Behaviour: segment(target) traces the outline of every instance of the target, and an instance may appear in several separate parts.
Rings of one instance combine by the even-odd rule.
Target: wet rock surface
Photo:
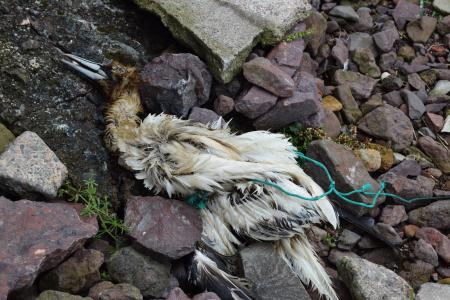
[[[56,266],[68,255],[81,246],[89,238],[95,235],[98,230],[97,226],[83,222],[75,209],[67,205],[63,204],[35,202],[24,200],[13,202],[0,196],[0,241],[4,242],[8,241],[8,247],[1,247],[0,252],[2,259],[2,270],[0,278],[0,297],[5,299],[9,292],[30,286],[39,274]]]

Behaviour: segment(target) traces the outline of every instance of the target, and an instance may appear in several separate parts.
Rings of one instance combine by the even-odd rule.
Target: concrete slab
[[[267,44],[274,44],[281,40],[285,33],[297,22],[305,18],[310,10],[310,6],[307,0],[175,0],[133,0],[142,8],[159,15],[162,21],[177,39],[191,47],[208,65],[215,78],[223,82],[229,82],[241,69],[242,65],[254,46],[258,43]]]

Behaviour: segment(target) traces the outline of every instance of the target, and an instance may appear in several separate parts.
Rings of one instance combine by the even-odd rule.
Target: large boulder
[[[73,53],[91,60],[106,63],[112,58],[134,64],[140,62],[144,56],[144,48],[140,42],[147,44],[152,41],[148,49],[156,52],[161,51],[170,43],[170,37],[158,19],[131,9],[127,10],[117,9],[104,1],[90,0],[68,1],[50,0],[42,2],[30,1],[18,4],[14,1],[1,1],[2,10],[0,21],[0,63],[1,67],[0,94],[0,120],[16,136],[26,131],[32,131],[38,134],[49,147],[67,167],[75,183],[81,183],[83,179],[95,178],[101,192],[117,197],[118,190],[115,184],[117,176],[115,159],[111,160],[107,151],[103,145],[104,121],[103,116],[106,100],[92,84],[71,71],[60,61],[61,55],[56,45]],[[150,27],[139,26],[144,22]],[[126,33],[132,33],[132,38]]]
[[[211,71],[218,80],[228,82],[237,74],[254,46],[259,42],[266,44],[274,44],[280,41],[288,30],[296,23],[307,16],[310,8],[308,1],[286,0],[272,1],[250,0],[246,1],[236,0],[228,0],[224,2],[220,0],[191,1],[187,0],[134,0],[139,6],[160,16],[163,22],[177,39],[189,46],[206,61]]]
[[[0,196],[0,244],[8,246],[0,248],[1,265],[0,280],[0,299],[6,299],[9,292],[30,286],[39,274],[56,266],[75,250],[82,246],[85,240],[97,234],[98,227],[91,222],[87,223],[82,220],[75,209],[65,204],[35,202],[24,200],[13,202]]]
[[[146,64],[140,75],[141,79],[140,89],[143,103],[150,110],[161,111],[183,117],[187,116],[189,112],[193,107],[200,106],[208,101],[211,89],[212,82],[212,78],[206,66],[197,56],[187,53],[175,54],[167,53],[153,59],[150,63]]]

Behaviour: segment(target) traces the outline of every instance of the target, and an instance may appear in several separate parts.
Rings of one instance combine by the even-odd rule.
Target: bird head
[[[61,61],[79,74],[86,78],[99,84],[102,89],[110,98],[114,98],[114,93],[125,88],[137,88],[139,83],[139,74],[136,68],[131,66],[125,65],[117,61],[113,61],[109,64],[105,65],[100,64],[80,57],[69,53],[61,53],[64,57]]]

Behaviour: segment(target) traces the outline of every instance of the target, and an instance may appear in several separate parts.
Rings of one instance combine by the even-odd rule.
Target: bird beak
[[[102,70],[102,66],[99,64],[80,57],[74,55],[69,53],[65,53],[61,51],[64,58],[60,60],[72,69],[91,80],[96,81],[104,80],[108,79],[108,75]]]

